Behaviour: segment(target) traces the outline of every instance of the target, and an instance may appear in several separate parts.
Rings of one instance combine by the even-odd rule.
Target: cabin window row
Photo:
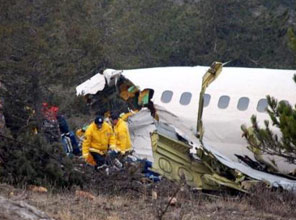
[[[189,92],[183,92],[181,96],[179,101],[181,105],[188,105],[190,103],[192,96],[193,95]],[[161,101],[164,103],[169,103],[171,100],[173,96],[173,92],[168,90],[167,90],[163,92],[161,97]]]
[[[238,101],[237,105],[237,109],[240,111],[244,111],[248,109],[249,104],[250,100],[248,97],[241,97]],[[229,105],[230,101],[230,97],[226,95],[224,95],[219,98],[218,103],[218,108],[222,109],[226,109]],[[189,92],[185,92],[181,94],[181,96],[179,102],[182,105],[189,105],[192,97],[192,94]],[[267,100],[263,98],[259,100],[257,104],[257,108],[256,108],[258,112],[265,112],[268,105]],[[172,99],[173,95],[173,91],[167,90],[162,93],[161,100],[164,103],[169,103]],[[209,94],[204,94],[204,107],[205,107],[209,106],[211,97]],[[288,102],[284,100],[284,102],[288,103]]]

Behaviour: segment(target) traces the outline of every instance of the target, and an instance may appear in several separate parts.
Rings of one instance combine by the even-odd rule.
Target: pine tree
[[[252,128],[247,129],[246,126],[241,126],[245,137],[253,152],[261,152],[266,153],[270,155],[275,155],[286,158],[290,163],[296,164],[296,109],[289,104],[285,102],[278,102],[274,97],[267,96],[268,106],[267,111],[271,120],[273,126],[279,129],[280,134],[275,133],[270,127],[270,123],[268,120],[264,121],[265,128],[262,128],[259,126],[255,116],[253,115],[251,119],[252,124]],[[294,77],[295,83],[296,81],[296,77]]]
[[[50,16],[57,11],[51,9],[59,6],[59,1],[51,1],[47,3],[41,1],[37,1],[33,4],[27,4],[22,1],[11,1],[9,2],[1,2],[1,6],[2,18],[0,24],[0,37],[1,41],[0,48],[3,52],[0,56],[0,79],[3,85],[0,89],[0,97],[5,100],[4,109],[4,113],[6,121],[7,131],[0,135],[0,181],[15,184],[25,184],[50,185],[64,187],[81,183],[79,179],[81,175],[75,173],[72,161],[65,154],[62,149],[61,143],[57,142],[50,143],[46,140],[42,127],[41,103],[47,101],[52,92],[48,87],[55,76],[49,73],[63,71],[56,67],[61,65],[61,60],[56,60],[57,57],[66,55],[56,50],[53,44],[58,44],[58,40],[54,43],[54,32],[49,36],[50,31],[57,20],[53,20],[57,16]],[[60,137],[57,133],[58,141]]]

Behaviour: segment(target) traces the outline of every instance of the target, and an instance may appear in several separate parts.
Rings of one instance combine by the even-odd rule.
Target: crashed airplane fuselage
[[[294,95],[295,86],[292,78],[296,71],[290,70],[258,69],[254,68],[245,68],[223,67],[223,73],[218,78],[207,90],[204,95],[203,125],[204,129],[203,140],[203,145],[215,152],[217,157],[225,159],[224,163],[234,169],[242,163],[235,155],[247,156],[254,159],[253,153],[248,150],[246,141],[242,137],[242,132],[240,126],[243,124],[250,124],[250,117],[255,114],[261,123],[268,118],[265,109],[267,105],[266,95],[270,95],[280,100],[288,101],[293,106],[296,102],[296,98]],[[118,106],[123,106],[123,110],[128,108],[135,109],[140,106],[146,106],[152,110],[154,115],[157,110],[154,106],[159,106],[169,112],[181,121],[187,133],[196,134],[197,121],[198,117],[199,99],[203,76],[209,67],[196,66],[194,67],[169,67],[153,68],[117,71],[109,69],[105,70],[103,74],[98,74],[94,76],[95,80],[90,79],[77,87],[77,95],[83,94],[87,96],[93,106],[108,106],[108,109]],[[281,172],[287,173],[296,168],[288,164],[279,158],[275,158]],[[176,125],[172,122],[164,120],[163,124],[170,124],[177,129],[179,125]],[[254,179],[258,179],[265,175],[259,173]],[[155,104],[151,108],[151,100]],[[242,173],[244,168],[239,168]],[[163,120],[159,115],[159,121]],[[150,151],[150,157],[154,155]],[[101,105],[103,101],[106,105]],[[189,137],[189,141],[194,142]],[[94,97],[100,97],[99,100]],[[105,110],[99,109],[104,112]]]

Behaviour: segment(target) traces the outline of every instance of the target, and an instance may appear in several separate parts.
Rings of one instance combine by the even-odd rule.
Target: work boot
[[[109,176],[110,172],[109,168],[108,166],[105,170],[106,175]]]
[[[123,166],[121,162],[116,158],[114,160],[114,165],[119,168],[122,168]]]
[[[95,167],[95,170],[98,171],[99,171],[107,167],[106,163],[105,165],[104,163],[103,165]]]

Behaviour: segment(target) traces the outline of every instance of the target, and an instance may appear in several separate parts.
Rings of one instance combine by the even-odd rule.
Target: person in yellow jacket
[[[108,150],[109,146],[115,145],[115,141],[113,131],[111,126],[106,122],[104,122],[104,120],[103,116],[97,116],[94,122],[92,122],[86,130],[84,140],[82,146],[82,155],[89,164],[95,165],[95,168],[98,168],[106,164],[106,160],[105,156]]]
[[[122,113],[118,116],[126,122],[127,120],[128,122],[128,118],[133,115],[137,113],[139,111],[137,110],[133,110],[135,111],[131,111],[126,113]]]
[[[115,145],[112,144],[112,145],[111,149],[121,153],[121,154],[125,154],[126,152],[130,151],[132,146],[131,143],[130,136],[127,124],[124,120],[120,118],[118,113],[114,112],[111,113],[111,118],[113,126],[113,128],[115,139]]]

